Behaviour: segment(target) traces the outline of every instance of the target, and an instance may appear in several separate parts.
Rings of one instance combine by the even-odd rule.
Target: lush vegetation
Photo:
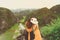
[[[13,37],[15,33],[16,30],[18,30],[18,24],[16,24],[9,29],[3,34],[0,35],[0,40],[14,40]]]
[[[48,24],[48,25],[41,28],[41,32],[43,37],[47,40],[60,40],[60,18],[57,19],[51,22],[51,24]]]

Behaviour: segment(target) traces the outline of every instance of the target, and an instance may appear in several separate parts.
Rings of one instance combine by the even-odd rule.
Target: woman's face
[[[32,19],[30,19],[26,21],[26,24],[27,28],[31,28],[33,24],[29,21]]]

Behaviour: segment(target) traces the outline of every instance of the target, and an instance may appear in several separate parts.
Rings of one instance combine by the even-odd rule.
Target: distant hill
[[[0,8],[0,34],[7,30],[9,28],[16,23],[16,18],[13,13],[13,11],[12,13],[9,9],[1,7]]]
[[[21,10],[23,9],[17,9],[19,10],[15,10],[14,14],[17,18],[22,19],[24,15],[25,16],[26,16],[30,14],[34,9],[27,9]]]
[[[59,16],[60,16],[60,4],[58,5],[53,6],[50,10],[51,10],[51,11]]]
[[[52,20],[57,18],[57,16],[49,9],[45,7],[45,8],[38,9],[34,11],[33,11],[28,15],[26,19],[28,19],[32,17],[34,17],[38,18],[39,24],[41,26],[43,26],[50,23]]]

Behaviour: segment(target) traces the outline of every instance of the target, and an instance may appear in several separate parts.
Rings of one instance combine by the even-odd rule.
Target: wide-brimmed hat
[[[38,24],[37,18],[31,18],[30,22],[34,24]]]

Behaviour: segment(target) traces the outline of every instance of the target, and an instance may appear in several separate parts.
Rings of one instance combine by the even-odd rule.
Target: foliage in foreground
[[[14,40],[13,37],[15,33],[15,31],[19,29],[18,26],[18,24],[16,24],[13,26],[4,33],[0,35],[0,40]]]
[[[56,20],[51,22],[51,24],[49,24],[46,26],[41,28],[41,32],[43,37],[47,39],[45,40],[60,40],[60,18],[56,19]]]

